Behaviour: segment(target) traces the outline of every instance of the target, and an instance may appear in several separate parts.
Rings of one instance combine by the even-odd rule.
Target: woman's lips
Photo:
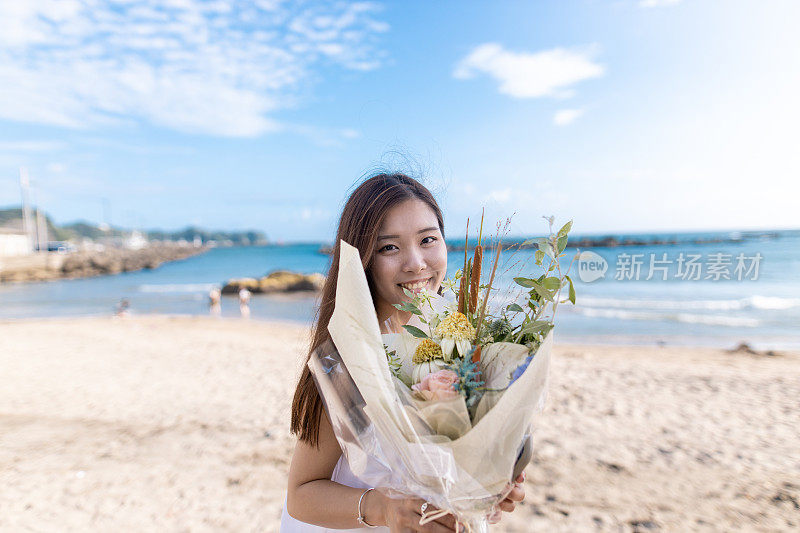
[[[413,292],[417,293],[428,286],[432,278],[428,278],[423,280],[419,281],[397,284],[401,287],[409,290]]]

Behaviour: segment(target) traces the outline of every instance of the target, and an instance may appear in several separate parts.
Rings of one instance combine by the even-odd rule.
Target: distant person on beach
[[[240,309],[241,316],[244,318],[248,318],[250,315],[249,301],[250,303],[251,292],[245,288],[241,288],[238,294]]]
[[[117,305],[115,309],[115,316],[121,318],[126,318],[130,316],[130,301],[126,298],[122,298]]]
[[[215,316],[220,316],[221,312],[221,290],[217,287],[215,287],[210,290],[209,295],[209,303],[210,313]]]

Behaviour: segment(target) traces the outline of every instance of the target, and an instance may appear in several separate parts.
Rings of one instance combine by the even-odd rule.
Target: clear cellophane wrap
[[[333,342],[327,342],[312,353],[308,364],[324,402],[337,439],[353,473],[369,486],[379,488],[392,497],[419,497],[443,512],[450,512],[473,533],[488,531],[487,517],[513,487],[511,478],[523,439],[532,432],[534,417],[542,409],[546,396],[553,333],[547,336],[522,375],[501,392],[486,392],[477,405],[472,423],[462,395],[450,400],[420,401],[405,383],[391,374],[373,302],[358,251],[342,240],[335,309],[328,328]],[[496,343],[487,347],[481,360],[481,374],[487,382],[504,380],[529,354],[524,346],[508,343]]]

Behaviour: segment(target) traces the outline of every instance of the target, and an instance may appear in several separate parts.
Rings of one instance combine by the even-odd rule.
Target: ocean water
[[[728,241],[739,234],[730,232],[622,235],[617,238],[677,240],[677,244],[590,248],[595,255],[571,262],[577,251],[570,247],[559,265],[565,272],[569,267],[577,294],[577,305],[563,304],[558,306],[556,335],[561,342],[731,346],[743,340],[758,348],[800,348],[800,231],[779,231],[770,236]],[[133,314],[150,313],[208,315],[208,291],[234,277],[257,277],[277,269],[326,273],[329,257],[318,252],[319,244],[295,245],[213,249],[202,255],[163,265],[158,269],[95,278],[0,286],[0,319],[110,315],[121,298],[128,298]],[[316,302],[314,295],[253,296],[251,303],[251,319],[279,319],[309,324],[313,318]],[[513,276],[537,277],[540,272],[533,262],[533,251],[503,252],[495,286],[514,289]],[[240,314],[236,296],[222,296],[222,317],[236,317]],[[448,257],[449,277],[463,264],[463,252],[451,252]],[[520,291],[501,290],[495,301],[507,301]],[[605,262],[605,275],[592,281],[592,268],[599,268]],[[699,240],[723,239],[723,242],[695,243]]]

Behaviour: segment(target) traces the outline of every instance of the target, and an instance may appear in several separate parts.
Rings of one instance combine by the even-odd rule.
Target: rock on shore
[[[251,278],[242,278],[229,280],[222,289],[222,294],[233,294],[238,293],[240,289],[244,288],[253,293],[272,293],[287,292],[316,291],[321,289],[325,279],[323,275],[318,273],[310,274],[303,274],[287,271],[279,270],[271,273],[259,279]]]
[[[168,244],[158,244],[135,250],[127,249],[107,249],[103,251],[87,251],[70,254],[44,253],[21,257],[5,258],[0,265],[0,282],[18,282],[87,277],[156,268],[165,262],[183,259],[204,252],[208,249]]]

